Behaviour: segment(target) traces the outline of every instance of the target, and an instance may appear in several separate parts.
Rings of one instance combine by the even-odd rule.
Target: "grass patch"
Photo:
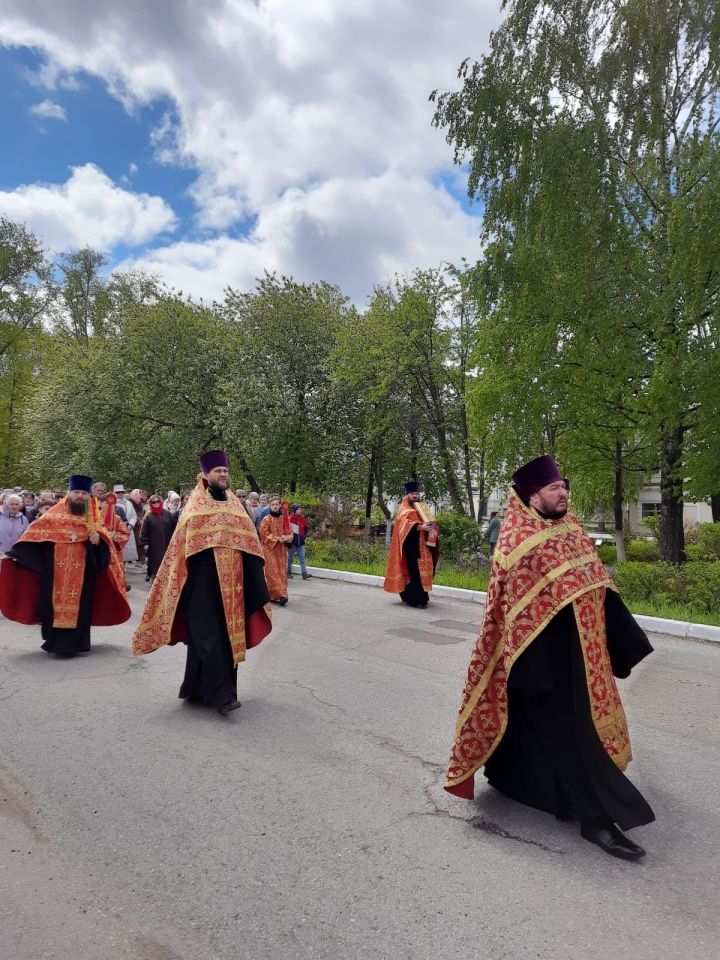
[[[631,602],[626,605],[633,614],[642,615],[709,625],[714,626],[720,626],[720,616],[713,613],[704,613],[695,611],[682,604],[668,602],[655,604],[644,602]]]
[[[623,598],[631,611],[636,614],[720,626],[720,562],[688,563],[680,567],[640,561],[631,561],[613,568]],[[368,544],[357,542],[309,541],[306,548],[308,563],[315,566],[379,576],[385,575],[387,553],[383,543]],[[442,557],[434,580],[435,584],[485,592],[490,572],[478,562],[465,559],[461,562],[453,563]]]

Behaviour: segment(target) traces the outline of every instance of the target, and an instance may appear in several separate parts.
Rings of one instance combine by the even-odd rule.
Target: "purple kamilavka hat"
[[[200,456],[199,461],[201,469],[206,474],[211,470],[217,467],[229,467],[228,457],[225,451],[221,450],[212,450],[204,453]]]
[[[518,469],[512,476],[512,483],[522,497],[527,501],[535,493],[545,486],[558,481],[563,481],[569,490],[569,480],[562,476],[553,457],[549,455],[544,455],[531,461]]]

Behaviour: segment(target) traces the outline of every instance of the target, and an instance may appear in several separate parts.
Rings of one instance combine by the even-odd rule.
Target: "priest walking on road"
[[[427,607],[438,557],[437,526],[432,522],[432,518],[423,516],[420,511],[428,506],[420,503],[419,485],[417,481],[410,481],[405,484],[405,494],[397,513],[393,529],[384,584],[385,592],[400,593],[401,601],[409,606],[423,608]]]
[[[0,563],[0,609],[7,618],[25,624],[40,624],[44,651],[67,658],[90,651],[90,627],[120,624],[128,620],[131,613],[126,597],[122,561],[103,522],[96,501],[90,496],[92,478],[81,475],[70,476],[68,494],[31,524]]]
[[[133,637],[133,654],[147,654],[164,645],[185,642],[187,646],[186,671],[178,697],[217,709],[221,715],[227,715],[241,706],[237,698],[237,665],[245,660],[246,650],[257,645],[270,633],[271,625],[266,606],[269,600],[264,574],[263,552],[253,522],[231,490],[227,454],[217,449],[200,457],[201,475],[178,520],[176,528],[151,587],[140,622]]]
[[[652,649],[650,642],[622,602],[589,537],[568,507],[568,485],[551,456],[539,457],[516,471],[495,552],[482,624],[463,690],[445,788],[460,798],[473,799],[475,774],[482,766],[490,784],[505,795],[564,820],[578,818],[582,837],[608,854],[625,860],[638,860],[645,851],[622,832],[654,821],[653,810],[623,772],[632,758],[628,728],[614,677],[625,678]]]

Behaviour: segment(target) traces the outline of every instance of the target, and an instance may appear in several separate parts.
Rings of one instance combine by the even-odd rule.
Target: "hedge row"
[[[720,612],[720,562],[695,561],[676,566],[670,564],[629,561],[616,566],[614,575],[622,596],[627,603],[648,603],[659,606],[669,603],[683,604],[691,613],[704,614]]]

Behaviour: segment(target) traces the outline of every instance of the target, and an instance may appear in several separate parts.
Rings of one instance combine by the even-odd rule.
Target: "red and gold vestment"
[[[263,545],[265,557],[265,575],[271,600],[278,600],[287,599],[288,591],[287,561],[288,555],[288,544],[279,538],[289,536],[287,521],[283,515],[274,516],[270,512],[261,521],[259,525],[259,533]]]
[[[107,570],[97,572],[91,621],[92,626],[105,626],[123,623],[130,618],[131,612],[127,602],[122,564],[108,532],[103,523],[95,499],[89,500],[87,514],[77,515],[70,512],[66,497],[34,521],[18,539],[17,544],[52,543],[54,560],[52,591],[53,628],[73,629],[77,626],[86,560],[86,544],[91,534],[96,533],[110,548],[110,563]],[[0,608],[7,618],[25,624],[37,624],[41,622],[38,610],[41,587],[40,574],[7,559],[0,568]]]
[[[164,645],[187,641],[187,624],[179,602],[188,574],[188,559],[195,554],[212,548],[217,572],[232,655],[234,664],[244,661],[246,649],[258,645],[271,631],[269,612],[264,606],[246,620],[242,553],[248,553],[262,558],[263,552],[253,523],[240,502],[231,491],[227,490],[227,500],[216,500],[209,494],[205,481],[200,478],[178,520],[176,528],[150,590],[140,622],[133,636],[132,647],[134,655],[147,654]]]
[[[572,603],[583,659],[592,720],[603,747],[620,770],[624,770],[632,757],[625,715],[616,686],[606,642],[605,615],[605,590],[616,588],[578,519],[570,512],[558,520],[544,519],[512,492],[497,542],[482,624],[467,674],[445,784],[447,791],[466,799],[472,798],[474,773],[485,764],[502,739],[508,720],[508,678],[514,663],[561,609]]]
[[[422,525],[424,521],[406,495],[399,507],[394,524],[384,583],[384,591],[394,593],[402,593],[410,582],[410,574],[403,549],[406,539],[416,525]],[[439,551],[437,547],[430,549],[427,544],[427,533],[423,530],[419,530],[419,547],[418,568],[423,590],[430,593]]]

